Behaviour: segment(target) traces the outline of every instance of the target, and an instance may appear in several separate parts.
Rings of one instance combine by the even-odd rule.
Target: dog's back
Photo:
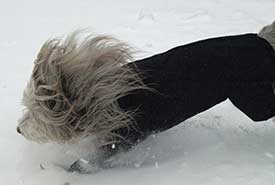
[[[229,98],[235,105],[252,119],[256,121],[264,120],[273,116],[275,111],[275,99],[272,88],[272,84],[275,79],[275,61],[274,50],[267,41],[257,36],[257,34],[247,34],[241,35],[209,39],[178,47],[172,49],[166,52],[141,60],[128,64],[136,70],[141,73],[144,83],[159,93],[143,90],[137,91],[118,100],[121,108],[126,109],[138,109],[135,119],[136,119],[139,132],[135,130],[119,133],[125,137],[134,141],[144,135],[165,130],[170,128],[195,115]]]

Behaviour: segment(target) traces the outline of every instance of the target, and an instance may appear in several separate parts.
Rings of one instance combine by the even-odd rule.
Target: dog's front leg
[[[75,172],[83,174],[87,174],[96,173],[102,169],[105,169],[113,167],[112,166],[108,161],[108,159],[112,156],[121,152],[129,150],[129,146],[124,144],[124,145],[120,143],[121,144],[111,144],[100,147],[96,153],[92,154],[91,154],[76,161],[71,165],[67,171],[71,172]]]
[[[96,173],[102,169],[101,161],[95,158],[96,159],[89,159],[90,157],[86,158],[82,158],[76,161],[71,165],[70,166],[68,170],[70,172],[75,172],[83,174],[87,174]]]
[[[99,147],[92,153],[87,154],[86,156],[82,157],[71,164],[67,170],[69,172],[75,172],[83,174],[86,174],[95,173],[101,170],[102,168],[103,161],[106,160],[107,155],[106,154],[107,151],[102,149],[102,147]]]

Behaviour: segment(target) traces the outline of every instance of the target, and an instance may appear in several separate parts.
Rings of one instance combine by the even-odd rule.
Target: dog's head
[[[133,112],[121,109],[117,102],[119,98],[126,95],[130,92],[137,89],[146,88],[139,77],[139,75],[125,64],[131,60],[131,53],[127,45],[111,37],[105,36],[88,36],[79,41],[79,33],[75,32],[67,38],[63,40],[59,39],[52,39],[46,42],[42,47],[34,63],[34,68],[29,82],[23,96],[23,104],[27,108],[16,130],[26,138],[37,142],[49,142],[66,143],[84,136],[92,134],[101,137],[112,137],[113,131],[123,127],[127,127],[133,123]]]

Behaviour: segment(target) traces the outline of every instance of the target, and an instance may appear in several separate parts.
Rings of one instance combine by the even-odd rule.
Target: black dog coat
[[[155,89],[158,93],[145,90],[139,90],[119,99],[118,101],[121,108],[127,110],[133,110],[138,109],[135,119],[137,123],[136,128],[122,128],[116,132],[132,144],[153,132],[158,132],[166,130],[199,113],[229,98],[233,104],[254,121],[260,121],[269,119],[275,114],[275,100],[274,91],[272,86],[275,80],[275,57],[273,48],[267,41],[259,37],[255,34],[246,34],[244,35],[231,36],[209,39],[177,47],[163,53],[127,64],[139,73],[140,73],[144,83],[148,86]]]

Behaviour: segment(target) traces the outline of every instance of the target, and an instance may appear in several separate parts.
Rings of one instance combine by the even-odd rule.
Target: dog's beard
[[[135,71],[124,65],[131,60],[131,53],[127,45],[117,40],[107,36],[87,37],[81,43],[77,39],[77,32],[75,32],[64,41],[57,39],[50,40],[45,43],[41,49],[36,60],[30,81],[24,93],[23,102],[26,107],[27,111],[18,127],[23,136],[30,140],[38,142],[49,142],[66,143],[90,134],[100,137],[109,138],[118,137],[114,135],[113,131],[120,128],[133,126],[135,121],[133,118],[134,111],[121,110],[117,102],[118,99],[138,89],[150,89],[143,84],[136,70]]]
[[[30,113],[25,113],[25,114],[21,120],[20,119],[19,124],[18,126],[22,135],[27,139],[31,141],[36,141],[40,143],[41,143],[49,142],[50,138],[52,140],[56,140],[60,139],[56,137],[57,135],[48,131],[53,129],[51,125],[47,125],[41,122],[38,122],[32,118],[31,117],[29,114]]]
[[[57,126],[47,124],[42,122],[38,122],[37,120],[33,120],[32,118],[29,118],[24,121],[20,122],[19,126],[21,131],[21,133],[27,140],[34,141],[40,143],[56,142],[57,143],[73,143],[78,139],[82,138],[85,136],[83,134],[79,134],[77,138],[75,135],[77,134],[70,133],[72,132],[65,126],[55,127]],[[75,139],[72,139],[73,135]]]

